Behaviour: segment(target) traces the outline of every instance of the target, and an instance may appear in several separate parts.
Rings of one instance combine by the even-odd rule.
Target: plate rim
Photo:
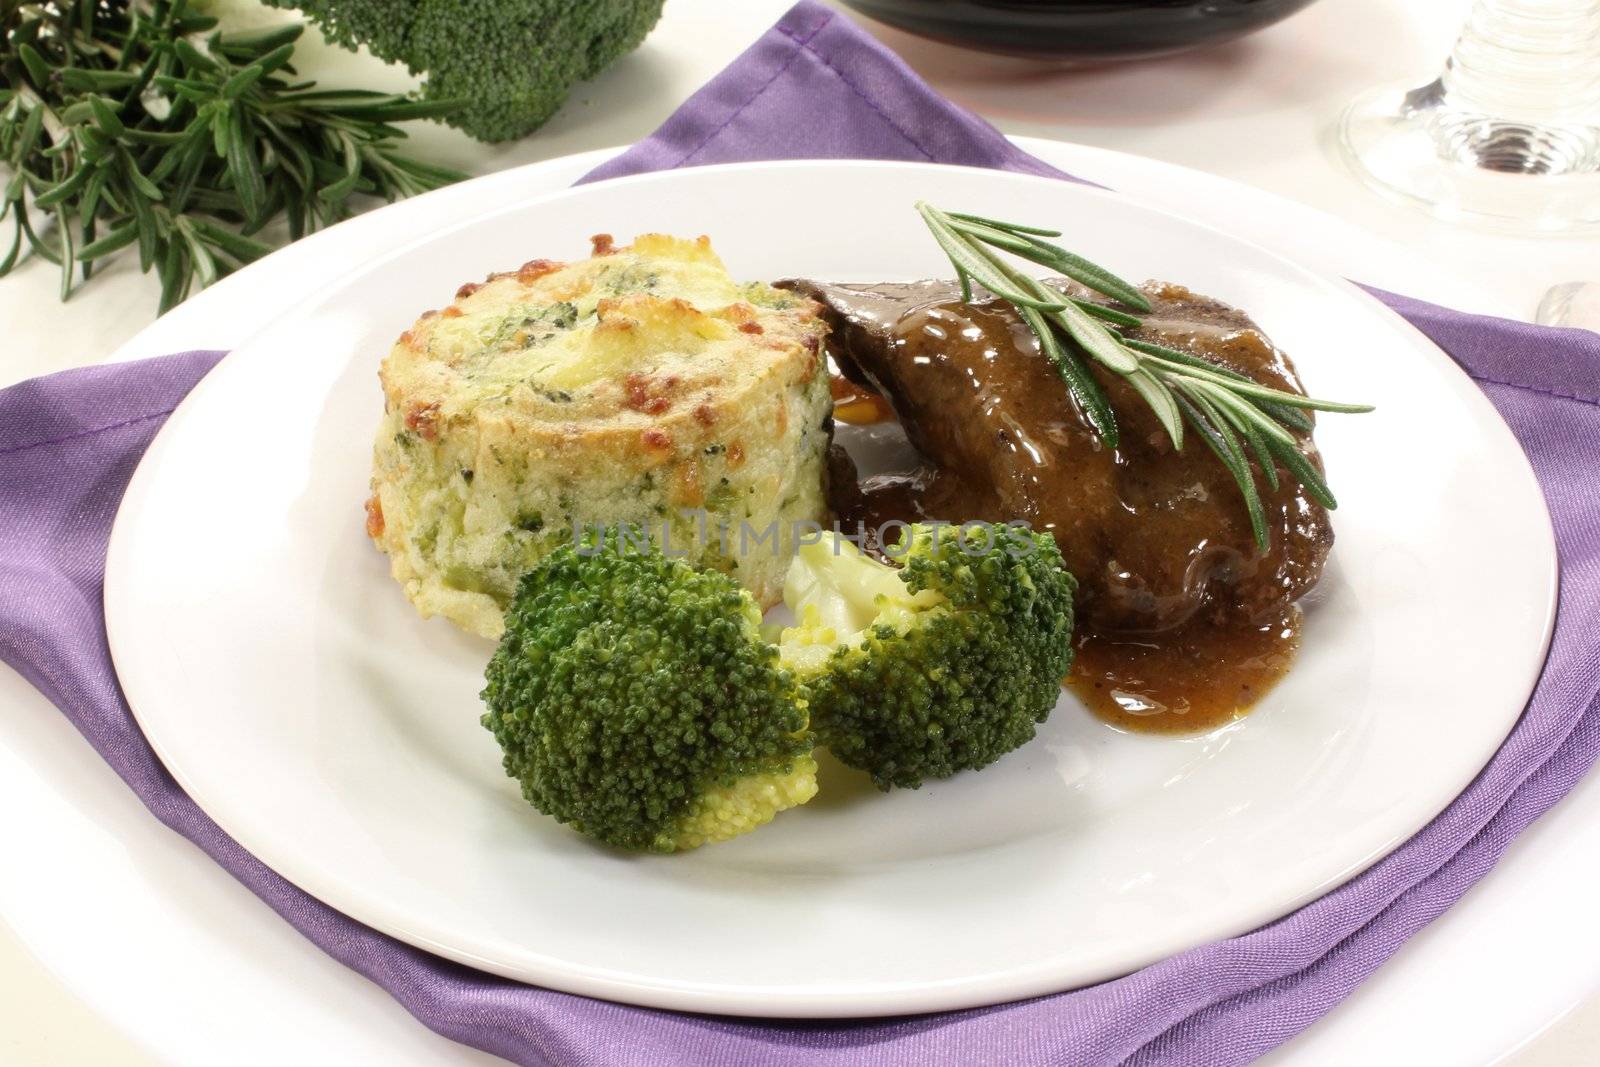
[[[403,922],[351,912],[332,899],[337,891],[318,891],[319,879],[293,873],[294,864],[265,856],[258,843],[250,846],[191,786],[192,780],[150,730],[125,682],[122,687],[140,731],[181,789],[226,833],[270,869],[315,898],[360,923],[432,953],[507,978],[628,1004],[718,1014],[799,1018],[868,1017],[978,1007],[1079,987],[1053,982],[1035,965],[1006,982],[1002,976],[970,976],[940,985],[875,983],[864,991],[843,986],[824,992],[701,982],[666,984],[542,954],[533,954],[551,965],[539,976],[442,941]],[[1540,546],[1546,557],[1543,621],[1537,666],[1526,688],[1529,697],[1541,677],[1553,635],[1559,590],[1559,563],[1551,517],[1531,462],[1507,423],[1469,373],[1416,327],[1356,283],[1303,264],[1283,252],[1113,190],[1075,183],[1078,194],[1135,202],[1140,209],[1247,246],[1297,272],[1309,274],[1364,301],[1430,352],[1431,361],[1454,371],[1508,439],[1520,460],[1520,472],[1535,491],[1542,516]],[[895,160],[802,159],[739,162],[629,175],[516,199],[466,215],[394,248],[342,278],[338,289],[354,284],[428,244],[496,216],[511,215],[598,185],[645,184],[685,172],[805,169],[906,169],[973,172],[1031,182],[1055,182],[1059,179],[982,167]],[[219,376],[209,372],[177,406],[142,455],[113,520],[102,593],[112,660],[120,681],[139,672],[122,670],[128,654],[119,652],[124,623],[117,590],[129,569],[126,546],[137,509],[124,507],[149,482],[175,422],[204,401]],[[1441,806],[1433,807],[1410,828],[1397,831],[1358,863],[1239,928],[1204,937],[1198,944],[1226,940],[1284,916],[1353,879],[1418,832],[1451,803],[1493,757],[1522,716],[1521,708]],[[272,324],[254,333],[235,350],[250,349],[272,335],[280,322],[297,319],[329,302],[329,292],[322,291],[295,302]],[[983,988],[964,994],[937,995],[946,986],[979,986]],[[1170,955],[1165,953],[1132,965],[1133,971]]]

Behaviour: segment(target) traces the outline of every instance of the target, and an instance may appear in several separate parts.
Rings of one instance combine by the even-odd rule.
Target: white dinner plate
[[[1504,738],[1538,676],[1553,619],[1555,556],[1547,514],[1523,453],[1484,397],[1442,353],[1371,298],[1242,241],[1098,190],[1020,175],[906,163],[804,162],[710,167],[623,179],[529,200],[438,233],[356,274],[236,351],[189,396],[146,454],[119,513],[106,570],[107,622],[118,674],[142,727],[175,778],[221,826],[285,877],[353,917],[431,951],[502,974],[587,995],[699,1011],[802,1016],[915,1012],[996,1002],[1095,981],[1280,915],[1367,866],[1450,801]],[[1294,356],[1311,393],[1377,403],[1375,415],[1321,419],[1317,436],[1340,500],[1332,565],[1310,599],[1300,662],[1248,719],[1188,741],[1115,733],[1066,698],[1035,741],[985,771],[883,797],[836,771],[817,800],[743,839],[682,855],[630,857],[599,848],[525,806],[478,721],[482,666],[492,646],[411,612],[361,528],[372,432],[382,406],[374,371],[393,339],[421,310],[446,303],[459,283],[536,257],[579,258],[594,231],[708,233],[736,277],[915,278],[948,269],[909,204],[918,197],[966,210],[1063,225],[1074,248],[1127,276],[1175,279],[1245,308]]]

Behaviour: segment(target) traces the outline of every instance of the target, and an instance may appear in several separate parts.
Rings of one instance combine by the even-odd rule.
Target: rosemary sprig
[[[1267,548],[1266,516],[1255,472],[1275,491],[1279,485],[1280,467],[1322,505],[1332,510],[1338,503],[1320,472],[1304,457],[1295,434],[1308,434],[1313,426],[1306,410],[1350,413],[1371,412],[1373,406],[1326,401],[1264,386],[1232,369],[1187,352],[1124,336],[1121,331],[1142,326],[1139,314],[1152,308],[1138,288],[1103,268],[1044,239],[1062,236],[1060,231],[941,210],[919,201],[916,208],[957,271],[965,301],[973,300],[972,282],[1014,305],[1038,340],[1043,354],[1060,374],[1084,421],[1113,449],[1120,443],[1116,415],[1090,364],[1096,364],[1122,377],[1148,405],[1177,450],[1184,448],[1186,427],[1194,431],[1232,475],[1244,501],[1257,545]],[[1014,266],[1000,253],[1008,253],[1061,274],[1123,305],[1119,309],[1068,297]]]
[[[0,238],[0,276],[30,253],[60,266],[62,300],[106,257],[135,246],[141,270],[159,272],[162,310],[272,249],[257,236],[270,223],[284,219],[291,239],[349,216],[359,194],[392,200],[456,181],[460,174],[398,154],[399,120],[442,116],[458,104],[362,91],[330,91],[290,80],[298,24],[239,34],[218,32],[216,19],[196,13],[188,0],[0,0],[0,224],[10,220],[9,242]]]

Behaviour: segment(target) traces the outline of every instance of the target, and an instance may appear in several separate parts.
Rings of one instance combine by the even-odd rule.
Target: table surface
[[[57,713],[7,671],[0,683],[13,766],[0,766],[0,779],[37,780],[55,821],[80,823],[106,847],[69,849],[27,828],[33,819],[5,820],[0,845],[15,867],[46,865],[66,885],[91,886],[117,864],[119,886],[138,885],[149,899],[123,900],[120,912],[149,920],[123,932],[58,921],[61,910],[92,905],[92,891],[53,891],[42,879],[0,881],[0,1061],[35,1064],[207,1062],[196,1050],[227,1048],[239,1035],[207,1032],[204,982],[151,949],[181,943],[171,960],[216,957],[220,968],[243,957],[261,965],[246,974],[230,971],[233,997],[258,996],[262,1032],[271,1027],[272,1006],[313,995],[326,1002],[316,1047],[325,1058],[360,1049],[367,1027],[396,1027],[406,1036],[404,1063],[499,1063],[423,1031],[381,992],[321,955],[194,849],[156,824]],[[1050,137],[1131,152],[1233,178],[1320,208],[1444,263],[1484,293],[1482,311],[1529,318],[1546,287],[1600,271],[1600,241],[1577,239],[1528,239],[1443,224],[1373,196],[1334,162],[1329,135],[1340,108],[1354,93],[1379,82],[1430,78],[1464,15],[1466,0],[1325,0],[1279,26],[1220,50],[1154,63],[1075,70],[958,51],[875,26],[870,28],[942,92],[1012,133]],[[1375,1063],[1371,1035],[1404,1027],[1420,1032],[1475,1018],[1477,1055],[1458,1061],[1544,1067],[1592,1061],[1600,1044],[1600,947],[1600,919],[1580,921],[1600,863],[1600,785],[1592,779],[1514,845],[1503,864],[1452,911],[1419,935],[1345,1005],[1268,1060],[1281,1064],[1348,1062],[1353,1048]],[[786,6],[785,0],[669,0],[665,20],[644,47],[587,87],[538,135],[509,146],[482,146],[435,126],[417,131],[418,150],[477,173],[638,139],[763,30]],[[153,320],[155,284],[123,261],[66,304],[56,303],[53,267],[31,263],[0,284],[0,315],[9,336],[0,384],[103,359]],[[173,1025],[123,1029],[103,999],[118,981],[165,983],[181,1000]],[[358,73],[364,83],[410,84],[403,74],[330,49],[301,49],[304,70],[334,85]],[[1481,975],[1481,996],[1430,1006],[1423,992],[1460,973]],[[182,923],[170,913],[174,883],[187,895]]]

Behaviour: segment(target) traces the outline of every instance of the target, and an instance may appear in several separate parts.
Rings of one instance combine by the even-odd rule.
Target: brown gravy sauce
[[[1270,625],[1218,624],[1201,617],[1175,628],[1150,634],[1098,633],[1079,622],[1072,673],[1063,683],[1097,719],[1118,730],[1137,733],[1175,735],[1205,733],[1241,718],[1285,676],[1294,662],[1300,639],[1300,610],[1292,605]],[[870,530],[888,519],[913,520],[959,514],[980,514],[977,496],[957,479],[939,477],[931,468],[881,475],[858,481],[849,460],[836,447],[832,483],[833,507],[843,521],[864,522]],[[890,402],[873,389],[852,381],[830,368],[830,386],[838,422],[865,426],[895,420]]]
[[[1300,637],[1300,612],[1293,607],[1284,618],[1266,626],[1251,628],[1221,628],[1194,624],[1152,636],[1078,634],[1075,638],[1075,654],[1072,672],[1065,684],[1097,718],[1116,728],[1132,732],[1160,734],[1189,734],[1209,731],[1242,717],[1284,677],[1294,660]]]

